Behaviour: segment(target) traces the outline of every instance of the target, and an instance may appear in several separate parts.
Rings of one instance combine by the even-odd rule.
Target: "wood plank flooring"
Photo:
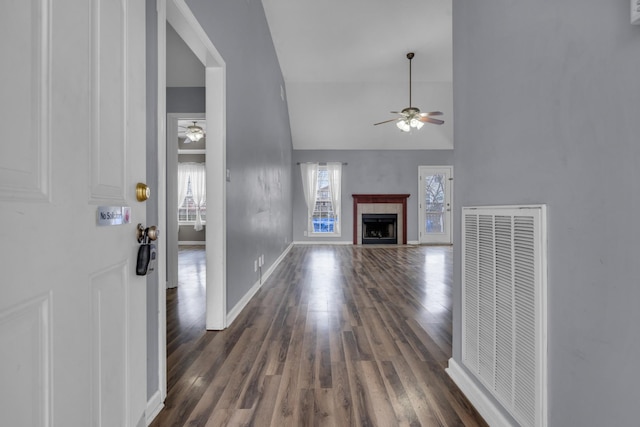
[[[191,247],[181,251],[180,286],[167,292],[167,322],[168,394],[164,408],[151,426],[463,426],[487,426],[444,371],[451,353],[451,247],[296,245],[232,325],[225,331],[204,331],[204,251]]]

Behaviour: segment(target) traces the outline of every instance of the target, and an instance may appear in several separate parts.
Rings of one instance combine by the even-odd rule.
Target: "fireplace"
[[[362,244],[397,244],[397,214],[362,214]]]
[[[411,195],[407,194],[353,194],[353,244],[357,245],[373,243],[398,244],[407,244],[407,198]],[[395,215],[395,221],[393,242],[390,240],[384,241],[382,238],[375,236],[376,241],[367,241],[364,233],[363,226],[366,220],[363,216],[372,214],[377,215]],[[391,239],[391,237],[385,237],[385,239]]]

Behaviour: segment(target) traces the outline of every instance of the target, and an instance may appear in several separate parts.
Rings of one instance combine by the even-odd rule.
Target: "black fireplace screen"
[[[362,214],[362,244],[397,244],[397,214]]]

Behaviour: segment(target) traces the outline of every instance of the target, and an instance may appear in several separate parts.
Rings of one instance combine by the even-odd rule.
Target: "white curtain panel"
[[[328,178],[330,187],[330,192],[333,209],[335,215],[341,212],[341,181],[342,163],[336,162],[329,162],[327,165]],[[334,233],[340,234],[340,219],[336,215],[336,219],[334,222]]]
[[[196,204],[196,220],[194,229],[199,231],[203,229],[200,208],[206,204],[206,169],[203,163],[198,164],[195,164],[191,173],[191,187],[194,200]]]
[[[318,163],[300,163],[302,178],[304,196],[308,210],[308,221],[307,228],[309,231],[313,231],[312,224],[312,217],[316,202],[317,196],[317,191],[318,171],[319,167]]]
[[[181,207],[187,194],[188,189],[189,175],[189,171],[185,163],[178,163],[178,197],[177,201],[178,205],[178,209]]]

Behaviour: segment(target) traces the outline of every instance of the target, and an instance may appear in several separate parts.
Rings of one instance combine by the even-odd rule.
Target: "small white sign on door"
[[[97,225],[102,226],[109,226],[127,224],[131,223],[131,208],[128,206],[99,206],[97,209]]]

